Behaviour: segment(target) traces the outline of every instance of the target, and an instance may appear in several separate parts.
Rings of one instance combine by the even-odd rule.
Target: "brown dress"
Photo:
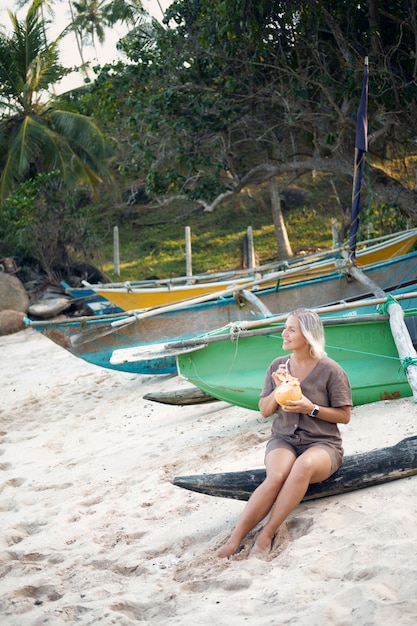
[[[332,460],[332,474],[340,467],[343,461],[343,450],[341,436],[337,424],[322,420],[318,417],[314,418],[306,414],[286,412],[279,407],[271,429],[271,437],[267,444],[266,455],[272,450],[281,447],[292,450],[297,456],[313,445],[326,449]],[[314,368],[301,382],[302,393],[315,404],[325,407],[333,407],[352,406],[351,388],[348,377],[342,367],[333,360],[326,356],[319,361]],[[271,373],[277,371],[279,365],[288,361],[288,357],[284,356],[274,360],[267,370],[262,391],[261,397],[267,396],[275,389],[276,385]],[[291,374],[289,362],[288,369]]]

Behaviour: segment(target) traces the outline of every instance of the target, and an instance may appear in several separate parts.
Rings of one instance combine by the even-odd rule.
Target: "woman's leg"
[[[269,452],[266,458],[266,478],[257,488],[252,494],[237,524],[226,543],[218,550],[217,555],[222,558],[228,557],[236,551],[244,537],[268,514],[276,499],[279,492],[290,473],[296,458],[294,453],[287,449],[283,448],[279,448]]]
[[[330,476],[331,472],[331,459],[329,454],[323,448],[317,447],[312,447],[299,456],[293,465],[291,470],[276,498],[269,519],[260,532],[256,541],[254,554],[257,556],[265,556],[270,551],[274,534],[287,517],[296,507],[302,500],[308,488],[309,484],[314,483],[321,482]]]

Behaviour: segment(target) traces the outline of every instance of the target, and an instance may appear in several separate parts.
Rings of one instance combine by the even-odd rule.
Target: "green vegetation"
[[[78,275],[75,266],[96,265],[110,280],[182,275],[186,272],[185,227],[190,226],[193,274],[242,266],[243,240],[250,225],[258,264],[285,259],[294,254],[332,247],[336,221],[339,239],[347,241],[351,198],[355,130],[367,123],[369,140],[362,203],[365,207],[359,239],[368,238],[367,225],[371,222],[374,236],[402,229],[417,221],[417,195],[415,187],[417,105],[414,94],[416,22],[412,6],[387,0],[351,3],[326,0],[279,3],[268,0],[189,0],[173,1],[160,24],[143,13],[140,0],[85,0],[71,3],[71,21],[54,42],[47,41],[50,4],[43,0],[28,0],[29,10],[22,22],[10,12],[11,30],[0,29],[0,255],[15,256],[19,265],[53,280]],[[83,60],[83,45],[104,39],[106,29],[118,23],[128,25],[128,33],[117,45],[127,58],[95,69],[96,79],[91,81]],[[86,86],[56,97],[53,84],[70,70],[59,64],[58,44],[70,31],[75,34]],[[369,106],[366,116],[357,118],[366,58],[369,62]],[[113,227],[119,227],[121,274],[113,274]]]
[[[231,202],[219,206],[212,212],[205,212],[200,208],[187,213],[181,206],[156,210],[145,206],[137,206],[129,218],[119,215],[119,224],[112,221],[115,213],[109,212],[105,215],[97,215],[101,244],[90,261],[102,270],[110,281],[144,279],[153,276],[165,277],[185,275],[186,269],[185,226],[191,228],[192,268],[194,274],[240,268],[242,260],[243,242],[248,226],[252,226],[256,261],[261,264],[283,259],[278,250],[272,220],[268,189],[260,188],[255,195],[242,194]],[[332,222],[336,221],[341,226],[347,224],[351,200],[350,179],[334,181],[330,176],[320,175],[313,180],[310,174],[282,192],[290,190],[287,201],[283,201],[283,212],[289,239],[294,255],[328,248],[332,248]],[[374,205],[370,212],[365,206],[360,232],[360,239],[367,239],[368,220],[372,223],[374,237],[406,228],[405,218],[395,211],[395,219],[387,220],[387,208]],[[120,276],[114,275],[113,238],[113,228],[116,224],[119,229],[120,255]]]

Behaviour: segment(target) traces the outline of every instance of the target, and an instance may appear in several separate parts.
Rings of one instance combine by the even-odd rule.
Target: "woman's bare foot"
[[[229,539],[216,553],[217,557],[222,558],[228,558],[236,552],[239,546],[239,542],[236,546],[236,543]]]
[[[249,557],[254,558],[262,559],[266,558],[269,554],[271,552],[275,535],[271,536],[273,537],[264,536],[260,533],[256,541],[249,554]]]

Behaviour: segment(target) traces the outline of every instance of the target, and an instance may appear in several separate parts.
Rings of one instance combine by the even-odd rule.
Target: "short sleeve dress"
[[[341,435],[337,425],[305,414],[285,412],[279,407],[271,429],[271,437],[267,443],[266,456],[272,449],[283,447],[293,450],[298,455],[313,445],[325,448],[329,453],[332,459],[332,472],[336,471],[341,465],[343,461],[343,451]],[[310,373],[301,382],[302,393],[315,404],[325,407],[331,407],[352,406],[352,402],[350,382],[343,368],[335,361],[326,356],[321,359]],[[276,385],[272,377],[272,372],[276,371],[280,364],[288,362],[287,366],[291,374],[289,358],[285,356],[275,359],[267,369],[263,387],[261,397],[267,396],[275,389]]]

